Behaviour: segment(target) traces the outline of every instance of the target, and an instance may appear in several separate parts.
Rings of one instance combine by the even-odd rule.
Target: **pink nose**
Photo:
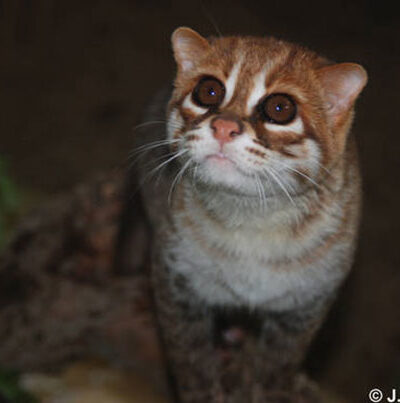
[[[228,119],[218,118],[211,123],[211,127],[213,130],[213,135],[219,142],[222,146],[225,143],[232,141],[234,137],[241,134],[241,130],[239,125],[236,121]]]

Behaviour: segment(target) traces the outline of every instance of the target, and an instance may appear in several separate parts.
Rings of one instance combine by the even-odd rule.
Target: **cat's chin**
[[[248,178],[241,172],[236,163],[224,155],[212,154],[205,159],[198,167],[197,179],[203,183],[217,189],[233,191],[238,194],[250,196],[257,194],[251,186],[250,187]]]

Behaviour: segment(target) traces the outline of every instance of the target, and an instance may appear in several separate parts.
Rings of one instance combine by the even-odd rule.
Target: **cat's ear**
[[[318,70],[317,74],[321,83],[323,90],[326,103],[326,108],[329,116],[333,123],[334,124],[338,123],[342,116],[348,112],[352,107],[356,99],[366,84],[367,82],[367,73],[363,67],[354,63],[341,63],[324,67]]]
[[[206,39],[192,29],[185,27],[180,27],[174,31],[171,38],[174,54],[178,67],[182,71],[187,71],[191,69],[199,58],[209,49],[210,45]]]

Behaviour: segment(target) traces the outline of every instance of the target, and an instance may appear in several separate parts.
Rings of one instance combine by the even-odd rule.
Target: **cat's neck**
[[[311,191],[306,194],[292,195],[289,198],[286,194],[265,196],[240,194],[228,189],[214,187],[199,183],[194,183],[185,179],[182,183],[182,188],[187,204],[202,209],[207,212],[207,215],[222,223],[227,228],[236,229],[246,226],[253,226],[262,227],[266,225],[286,225],[291,222],[298,221],[305,214],[306,206],[310,200],[314,200],[319,197],[316,191]]]

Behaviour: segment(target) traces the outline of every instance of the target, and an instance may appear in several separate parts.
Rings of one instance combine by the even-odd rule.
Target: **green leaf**
[[[38,403],[38,400],[33,396],[27,392],[21,389],[19,385],[19,375],[17,372],[8,370],[0,369],[0,396],[6,399],[7,403]]]

